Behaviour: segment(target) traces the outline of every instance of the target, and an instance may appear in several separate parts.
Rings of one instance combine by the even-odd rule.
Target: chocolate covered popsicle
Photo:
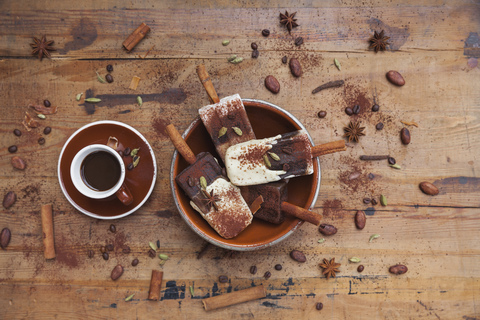
[[[242,101],[238,94],[219,99],[211,82],[210,78],[203,65],[198,65],[197,72],[209,96],[210,100],[213,104],[202,107],[199,111],[200,117],[208,132],[222,161],[225,161],[225,151],[231,146],[243,142],[251,140],[256,138]]]
[[[228,148],[225,157],[225,164],[228,177],[233,184],[239,186],[245,186],[261,184],[299,176],[308,175],[313,173],[313,162],[312,158],[322,155],[346,150],[344,140],[337,141],[312,147],[307,133],[304,129],[268,138],[256,140],[252,140],[234,145]]]
[[[190,204],[209,224],[219,235],[226,239],[234,238],[251,223],[253,216],[247,204],[241,195],[239,188],[231,184],[222,174],[222,170],[215,158],[209,152],[203,152],[195,156],[173,125],[169,125],[166,130],[176,148],[179,152],[191,164],[174,179],[185,192],[191,200]]]
[[[290,215],[306,221],[315,225],[319,225],[322,217],[321,215],[298,206],[288,203],[287,200],[288,193],[287,188],[287,181],[281,179],[280,181],[264,184],[240,187],[243,196],[247,203],[253,202],[257,197],[262,196],[265,201],[261,204],[261,208],[256,211],[254,217],[261,219],[274,224],[280,224],[284,222],[287,215]]]

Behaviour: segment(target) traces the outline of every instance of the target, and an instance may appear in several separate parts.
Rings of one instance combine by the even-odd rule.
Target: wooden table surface
[[[480,56],[480,3],[473,1],[306,1],[214,1],[107,1],[0,1],[0,194],[14,191],[18,199],[13,206],[0,212],[0,227],[12,230],[11,243],[0,254],[0,319],[20,319],[267,319],[319,318],[334,319],[480,319],[480,71],[476,61]],[[347,152],[321,157],[321,190],[313,210],[323,215],[323,222],[337,226],[338,234],[325,238],[316,226],[306,224],[280,244],[264,250],[233,253],[211,245],[200,259],[196,257],[205,243],[184,222],[176,210],[169,183],[169,170],[174,148],[161,129],[170,121],[182,132],[197,115],[197,110],[209,101],[196,73],[196,65],[205,64],[220,97],[232,94],[269,101],[289,111],[305,125],[316,144],[341,139],[349,118],[343,108],[359,104],[363,110],[357,117],[367,129],[359,143],[348,143]],[[56,171],[60,150],[72,132],[91,121],[118,120],[137,128],[150,142],[157,158],[158,174],[154,191],[144,206],[128,217],[114,221],[117,233],[107,231],[112,222],[93,219],[77,211],[62,194]],[[200,299],[261,284],[267,286],[267,298],[209,312],[204,311]],[[56,257],[52,262],[44,260],[40,208],[46,203],[53,203]],[[40,121],[40,127],[27,132],[21,123],[29,104],[39,104],[47,98],[59,111]],[[45,34],[57,50],[41,61],[31,55],[31,39]],[[151,32],[128,54],[121,44],[142,21],[151,27]],[[147,301],[151,269],[164,270],[161,301]],[[384,30],[392,42],[387,51],[376,53],[367,48],[373,32]],[[325,257],[343,264],[337,277],[326,280],[318,266]],[[392,170],[385,161],[369,162],[358,160],[361,154],[390,154],[402,168]],[[149,242],[159,240],[160,251],[170,257],[163,267],[147,256]],[[299,26],[290,33],[279,23],[279,12],[297,12]],[[131,253],[114,252],[108,261],[102,260],[99,248],[107,243],[130,246]],[[303,68],[303,76],[295,79],[281,57],[297,57]],[[408,126],[413,140],[407,147],[400,142],[401,121],[415,121],[419,127]],[[404,87],[395,87],[384,78],[387,70],[398,70],[407,81]],[[18,145],[16,154],[28,163],[25,171],[13,169],[8,146]],[[313,95],[310,91],[322,83],[340,79],[346,80],[342,88],[329,89]],[[360,232],[352,221],[355,211],[368,209],[367,226]],[[281,91],[275,95],[265,89],[264,78],[271,73],[280,81]],[[113,64],[113,84],[98,83],[95,70],[104,76],[107,64]],[[426,180],[440,188],[437,196],[424,195],[417,185]],[[362,204],[365,197],[378,197],[385,194],[388,206]],[[111,268],[120,263],[126,268],[122,277],[115,282],[110,279]],[[304,251],[308,262],[300,264],[288,256],[292,249]],[[398,263],[409,267],[405,275],[390,275],[389,267]],[[94,105],[83,102],[84,97],[103,96],[104,102]],[[236,66],[226,60],[232,53],[245,58]],[[128,88],[133,75],[142,78],[136,91]],[[250,43],[257,42],[260,56],[252,60]],[[359,274],[352,257],[359,257],[366,270]],[[370,112],[374,99],[381,106],[378,113]],[[348,180],[349,174],[357,171],[362,174],[357,180]],[[301,36],[305,43],[295,47],[294,39]],[[316,117],[319,110],[328,112],[324,120]],[[219,283],[219,275],[228,275],[228,283]],[[24,133],[19,138],[11,132],[18,127]],[[143,96],[143,106],[136,105],[136,95]],[[129,265],[134,258],[141,260],[137,268]],[[248,270],[255,264],[259,271],[253,276]],[[260,34],[264,28],[271,30],[269,38]],[[379,132],[374,127],[381,121],[386,126]],[[86,257],[89,249],[96,251],[93,259]],[[51,134],[43,135],[45,125],[52,128]],[[268,270],[273,275],[267,281],[262,275]],[[45,137],[45,145],[37,144],[38,137]],[[341,71],[334,66],[334,58],[341,63]],[[77,102],[74,97],[83,91],[83,98]],[[284,267],[279,272],[273,268],[277,263]],[[318,302],[323,303],[323,311],[315,308]],[[125,302],[126,297],[135,293],[133,300]],[[381,235],[370,243],[371,234]]]

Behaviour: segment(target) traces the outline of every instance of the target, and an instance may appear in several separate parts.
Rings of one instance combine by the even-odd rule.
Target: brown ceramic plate
[[[148,198],[153,190],[155,184],[157,171],[155,157],[152,148],[142,134],[129,125],[115,121],[98,121],[86,125],[76,131],[66,142],[60,154],[58,166],[58,176],[61,188],[66,198],[76,209],[89,216],[100,219],[115,219],[124,217],[132,213],[141,207]],[[140,148],[139,154],[140,160],[138,166],[131,170],[126,170],[126,175],[125,182],[127,186],[132,193],[134,200],[131,205],[125,206],[114,196],[102,200],[92,199],[85,196],[75,189],[70,176],[70,164],[77,152],[86,146],[92,144],[106,144],[110,136],[116,137],[119,141],[119,149],[122,150],[127,147],[133,148]],[[123,158],[126,166],[130,163],[132,158],[128,156]]]
[[[213,244],[228,249],[242,251],[262,249],[280,242],[294,232],[304,222],[290,216],[280,225],[272,224],[259,219],[254,219],[251,225],[249,226],[236,237],[228,240],[221,237],[210,226],[190,205],[190,200],[176,183],[174,178],[189,165],[175,150],[172,162],[170,180],[175,202],[182,217],[185,221],[199,236]],[[257,139],[265,138],[305,128],[294,116],[277,106],[264,101],[249,99],[242,99]],[[290,179],[288,186],[288,202],[308,209],[312,207],[317,198],[320,184],[320,166],[317,158],[314,158],[314,171],[312,175],[294,178]],[[195,154],[206,150],[218,158],[213,144],[202,122],[198,116],[182,135]],[[313,141],[309,135],[311,141],[313,146]]]

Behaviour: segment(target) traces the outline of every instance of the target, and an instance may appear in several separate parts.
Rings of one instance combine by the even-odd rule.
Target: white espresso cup
[[[107,145],[99,144],[94,144],[85,147],[78,152],[73,159],[70,166],[70,173],[72,181],[76,189],[85,196],[94,199],[105,199],[115,194],[124,205],[129,205],[134,201],[131,193],[125,185],[125,166],[122,158],[117,151]],[[93,153],[101,152],[100,151],[106,152],[113,156],[118,162],[120,169],[120,174],[118,180],[113,186],[106,190],[97,190],[88,185],[85,181],[82,171],[82,164],[87,157]]]

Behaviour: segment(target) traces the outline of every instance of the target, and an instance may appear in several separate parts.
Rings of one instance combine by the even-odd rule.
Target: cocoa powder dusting
[[[60,241],[55,241],[56,261],[70,268],[75,268],[79,266],[79,261],[76,253],[73,246],[69,245],[67,239],[62,235],[59,240]]]
[[[332,200],[324,200],[322,205],[323,209],[323,217],[326,219],[336,220],[341,219],[344,217],[343,205],[341,201],[336,199]]]
[[[163,137],[168,138],[168,136],[165,131],[166,127],[170,124],[170,121],[157,117],[152,122],[152,126],[156,132],[160,137]]]

